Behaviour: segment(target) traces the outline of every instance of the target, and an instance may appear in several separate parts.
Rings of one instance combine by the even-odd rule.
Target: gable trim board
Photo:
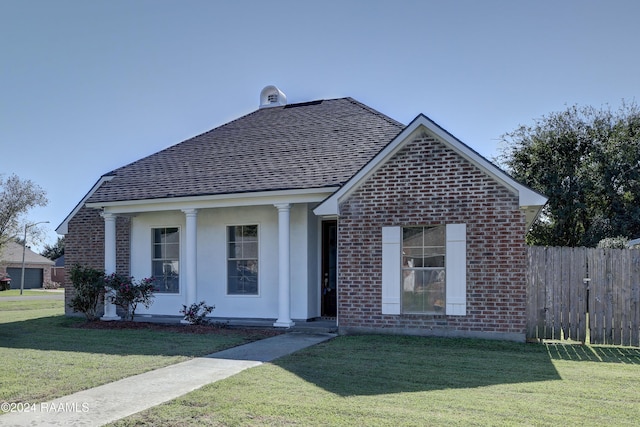
[[[98,179],[98,180],[93,186],[63,221],[55,230],[58,234],[62,235],[66,235],[68,232],[68,226],[69,222],[85,205],[87,200],[94,194],[97,189],[101,187],[103,183],[108,182],[115,177],[108,175],[104,175]]]
[[[424,115],[420,114],[398,135],[342,187],[319,205],[313,212],[317,215],[339,215],[339,203],[347,198],[364,182],[408,143],[422,132],[426,132],[435,137],[448,147],[479,168],[519,197],[520,208],[526,213],[527,223],[527,228],[530,227],[547,201],[546,197],[519,183],[499,168],[493,164]]]

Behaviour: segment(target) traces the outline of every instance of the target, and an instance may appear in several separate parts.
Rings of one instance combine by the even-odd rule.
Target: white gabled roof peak
[[[380,152],[339,190],[314,209],[315,215],[339,215],[339,202],[345,199],[390,158],[405,146],[416,132],[425,131],[434,136],[448,147],[495,179],[519,197],[520,207],[526,211],[528,225],[532,222],[541,208],[546,203],[547,198],[528,187],[520,183],[501,169],[455,137],[422,113],[420,114],[408,125]],[[531,215],[534,210],[536,215]]]

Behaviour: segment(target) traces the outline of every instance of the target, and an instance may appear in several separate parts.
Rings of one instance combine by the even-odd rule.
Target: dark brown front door
[[[335,317],[337,304],[337,221],[326,221],[322,222],[322,269],[321,298],[321,316],[326,317]]]

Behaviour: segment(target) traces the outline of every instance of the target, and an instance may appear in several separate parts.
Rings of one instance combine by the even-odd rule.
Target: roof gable
[[[510,191],[518,196],[521,209],[525,210],[527,218],[527,225],[531,224],[547,200],[547,198],[515,180],[509,175],[424,115],[420,114],[399,134],[387,145],[369,162],[361,169],[342,187],[313,210],[316,215],[339,215],[339,203],[347,198],[373,174],[411,140],[416,133],[424,131],[434,136],[443,143],[497,181]]]

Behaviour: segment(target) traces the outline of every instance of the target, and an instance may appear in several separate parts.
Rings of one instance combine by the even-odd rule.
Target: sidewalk
[[[227,378],[244,370],[333,338],[335,334],[291,332],[250,343],[124,379],[47,402],[35,404],[26,411],[0,415],[0,426],[100,426],[120,419],[178,397],[213,382]]]

